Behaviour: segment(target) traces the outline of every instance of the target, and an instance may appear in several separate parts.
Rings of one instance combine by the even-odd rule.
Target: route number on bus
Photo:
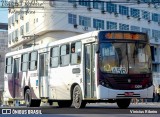
[[[124,67],[112,67],[112,73],[122,74],[126,74],[126,68]]]

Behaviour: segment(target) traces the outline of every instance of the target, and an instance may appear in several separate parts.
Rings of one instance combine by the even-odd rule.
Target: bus
[[[51,105],[56,101],[59,107],[69,107],[73,105],[76,108],[84,108],[87,103],[96,103],[100,102],[109,103],[117,103],[118,108],[128,108],[132,98],[152,98],[153,94],[152,64],[149,39],[146,33],[127,31],[93,31],[91,32],[67,38],[52,42],[45,45],[39,45],[24,49],[12,52],[6,54],[5,63],[4,88],[3,99],[5,103],[24,100],[27,107],[39,107],[42,101],[47,101]]]

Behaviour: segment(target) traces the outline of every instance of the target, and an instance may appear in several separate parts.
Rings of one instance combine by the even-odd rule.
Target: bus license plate
[[[133,96],[134,93],[132,92],[125,92],[125,96]]]

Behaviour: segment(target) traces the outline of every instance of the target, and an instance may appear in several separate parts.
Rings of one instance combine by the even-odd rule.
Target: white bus
[[[151,63],[151,55],[149,41],[148,36],[144,33],[135,32],[127,31],[94,31],[88,33],[64,39],[52,42],[46,45],[40,45],[18,51],[12,52],[6,54],[4,84],[4,93],[3,97],[5,102],[16,100],[24,100],[27,107],[36,107],[40,106],[41,100],[46,99],[48,103],[52,104],[53,102],[57,102],[60,107],[69,107],[73,104],[74,108],[81,108],[85,107],[86,103],[105,102],[113,103],[116,102],[119,108],[127,108],[130,104],[132,98],[152,98],[153,92],[153,85]]]

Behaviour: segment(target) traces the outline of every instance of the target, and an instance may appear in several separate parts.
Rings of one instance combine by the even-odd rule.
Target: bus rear
[[[152,98],[153,94],[152,71],[151,67],[152,63],[151,58],[151,54],[149,42],[148,37],[145,33],[130,32],[112,31],[100,31],[98,35],[99,43],[98,64],[97,69],[98,67],[97,80],[98,87],[97,98],[100,99],[106,99],[115,100],[120,108],[127,108],[129,105],[132,98]]]

